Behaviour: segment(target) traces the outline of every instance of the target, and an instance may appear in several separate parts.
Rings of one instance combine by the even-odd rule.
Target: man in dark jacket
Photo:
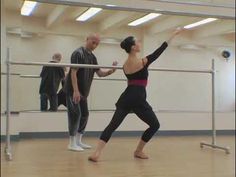
[[[48,109],[48,101],[49,99],[50,106],[49,111],[57,111],[58,104],[58,100],[57,93],[60,83],[65,76],[64,69],[61,67],[54,67],[44,66],[42,69],[40,76],[41,77],[40,90],[39,89],[40,97],[40,102],[41,100],[40,109],[42,111],[47,111]],[[51,60],[50,63],[58,63],[60,62],[62,57],[60,53],[55,53],[52,58],[52,62]]]

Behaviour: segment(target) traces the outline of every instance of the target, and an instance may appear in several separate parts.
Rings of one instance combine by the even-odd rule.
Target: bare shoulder
[[[148,61],[147,57],[145,57],[141,59],[142,65],[145,66],[146,65]]]

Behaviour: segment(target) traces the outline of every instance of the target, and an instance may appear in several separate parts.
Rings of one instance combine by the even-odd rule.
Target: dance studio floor
[[[13,161],[9,162],[5,160],[3,151],[6,144],[1,143],[1,176],[4,177],[235,177],[235,136],[217,136],[217,145],[228,145],[231,149],[231,154],[226,155],[224,151],[207,148],[201,149],[199,144],[202,140],[210,142],[212,137],[204,136],[189,136],[167,137],[163,136],[161,137],[155,137],[146,148],[146,152],[151,158],[147,160],[133,159],[133,153],[139,138],[123,138],[113,137],[106,147],[101,158],[101,162],[95,163],[89,162],[87,158],[93,150],[87,150],[83,152],[77,152],[67,151],[67,139],[33,139],[21,140],[12,144],[13,148]],[[85,138],[86,142],[94,146],[97,142],[97,138]]]

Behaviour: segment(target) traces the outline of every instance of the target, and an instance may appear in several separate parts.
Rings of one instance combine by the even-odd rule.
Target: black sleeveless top
[[[164,42],[162,45],[151,54],[147,56],[146,55],[147,60],[148,60],[146,65],[140,70],[135,72],[135,73],[130,74],[126,74],[124,71],[124,73],[128,80],[147,80],[148,78],[148,66],[159,57],[162,53],[167,47],[168,46],[167,42]]]
[[[146,64],[143,68],[131,74],[128,74],[124,73],[128,80],[147,80],[148,76],[148,71],[147,66]]]

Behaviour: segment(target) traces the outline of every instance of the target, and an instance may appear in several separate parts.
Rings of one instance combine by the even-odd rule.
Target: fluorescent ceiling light
[[[116,5],[110,4],[106,4],[107,7],[116,7]]]
[[[36,6],[37,4],[37,2],[31,1],[24,1],[24,3],[21,9],[21,15],[28,16],[30,15]]]
[[[101,8],[90,8],[86,11],[75,20],[77,21],[86,21],[87,20],[102,10]]]
[[[131,26],[136,26],[151,20],[161,15],[162,14],[155,13],[151,13],[147,15],[132,22],[127,25]]]
[[[195,28],[194,27],[202,25],[208,23],[212,22],[218,19],[214,18],[208,18],[206,19],[205,19],[201,21],[191,24],[184,26],[185,29]]]

